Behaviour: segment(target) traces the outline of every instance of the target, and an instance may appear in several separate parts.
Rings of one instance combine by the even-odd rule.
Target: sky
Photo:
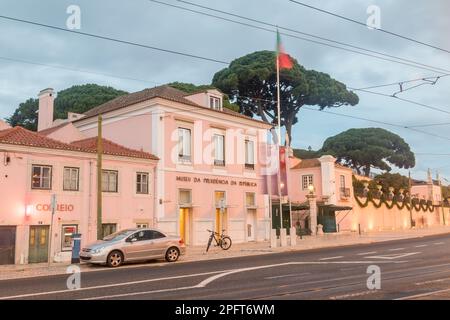
[[[174,81],[209,84],[214,74],[227,65],[89,37],[0,18],[0,119],[10,116],[20,103],[31,97],[36,97],[40,90],[49,87],[59,91],[78,84],[94,83],[132,92]],[[147,0],[120,1],[116,0],[77,1],[53,0],[0,0],[0,15],[52,25],[67,29],[68,7],[76,4],[80,9],[80,32],[91,33],[228,62],[246,54],[261,50],[275,50],[275,34],[167,6]],[[189,0],[194,3],[264,21],[280,26],[400,57],[450,71],[450,53],[393,36],[300,6],[288,0],[249,0],[245,1]],[[395,127],[303,109],[298,113],[299,121],[293,129],[293,147],[319,149],[326,138],[352,128],[381,127],[400,135],[416,154],[416,167],[410,170],[414,178],[425,179],[427,168],[431,169],[450,181],[450,156],[436,156],[435,154],[450,154],[450,124],[416,128],[432,135],[400,127]],[[367,8],[375,4],[380,10],[381,28],[445,49],[450,50],[450,20],[447,16],[450,11],[450,3],[446,0],[421,1],[391,0],[300,0],[307,3],[365,23],[368,18]],[[439,72],[382,60],[282,35],[283,44],[287,52],[306,68],[323,72],[353,88],[361,88],[432,76],[439,76]],[[359,105],[333,108],[332,112],[407,126],[424,125],[450,122],[449,114],[396,99],[357,91],[360,98]],[[439,79],[435,85],[424,85],[403,93],[400,97],[450,112],[450,76]],[[399,90],[397,85],[370,90],[390,95]],[[159,1],[207,12],[175,0]],[[393,169],[404,174],[408,171]]]

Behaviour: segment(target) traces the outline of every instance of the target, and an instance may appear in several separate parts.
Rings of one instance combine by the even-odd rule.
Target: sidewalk
[[[303,239],[297,239],[297,245],[284,247],[270,248],[270,242],[256,242],[237,244],[233,244],[229,250],[225,251],[217,247],[211,247],[208,253],[205,252],[205,246],[200,246],[188,247],[186,255],[181,257],[178,263],[247,256],[282,252],[295,251],[360,244],[364,244],[394,240],[413,238],[441,234],[450,233],[450,226],[440,226],[421,229],[373,232],[360,235],[356,233],[325,234],[321,236],[304,236]],[[12,265],[0,266],[0,280],[65,274],[69,263],[52,263],[50,267],[45,263],[43,264],[17,265]],[[89,272],[102,270],[110,268],[82,264],[80,267],[82,272]],[[147,267],[152,267],[156,263],[150,263],[146,264],[138,264],[138,266]],[[136,264],[127,266],[130,267],[136,266]],[[121,268],[126,268],[126,265]]]

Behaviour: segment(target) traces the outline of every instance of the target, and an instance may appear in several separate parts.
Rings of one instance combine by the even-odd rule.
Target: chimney
[[[48,88],[41,91],[38,96],[39,98],[38,124],[38,132],[46,129],[52,127],[53,123],[54,103],[54,91],[52,88]]]

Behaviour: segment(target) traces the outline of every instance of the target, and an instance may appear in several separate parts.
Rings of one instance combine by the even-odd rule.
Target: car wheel
[[[179,249],[175,247],[172,247],[168,249],[166,253],[165,258],[167,262],[173,262],[177,261],[180,255],[180,253]]]
[[[118,267],[122,265],[124,260],[124,256],[123,255],[120,251],[115,250],[108,254],[107,261],[107,265],[110,267]]]

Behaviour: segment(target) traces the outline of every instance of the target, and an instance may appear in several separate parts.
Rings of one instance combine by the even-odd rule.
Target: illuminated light
[[[314,187],[311,183],[308,187],[308,189],[311,195],[312,194],[314,193]]]
[[[27,205],[25,209],[25,216],[28,217],[32,215],[34,211],[33,205]]]

